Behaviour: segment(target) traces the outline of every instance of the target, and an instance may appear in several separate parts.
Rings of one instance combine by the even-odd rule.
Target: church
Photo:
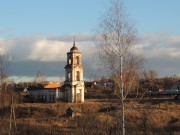
[[[82,54],[75,45],[75,39],[73,45],[73,46],[67,54],[67,63],[65,67],[65,73],[64,90],[64,97],[66,101],[71,102],[84,102],[84,88],[83,71],[82,58]]]
[[[67,62],[65,66],[65,78],[64,85],[61,86],[60,83],[51,83],[45,86],[38,87],[34,88],[30,87],[27,87],[26,90],[29,94],[30,98],[33,102],[54,102],[58,100],[62,100],[67,102],[78,103],[83,103],[84,101],[84,88],[83,71],[82,58],[82,54],[75,45],[75,39],[73,45],[73,46],[67,54]]]

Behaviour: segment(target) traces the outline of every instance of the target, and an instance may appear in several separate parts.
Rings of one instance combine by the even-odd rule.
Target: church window
[[[79,64],[79,58],[80,57],[76,56],[76,64]]]
[[[70,66],[71,62],[71,58],[69,58],[68,63]]]
[[[70,82],[70,76],[71,78],[70,73],[70,72],[68,72],[68,79]]]
[[[80,72],[78,70],[76,73],[76,80],[79,81],[80,81]]]

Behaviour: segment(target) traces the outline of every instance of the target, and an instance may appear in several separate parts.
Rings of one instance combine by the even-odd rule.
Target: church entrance
[[[81,90],[77,90],[76,93],[76,102],[80,103],[81,101]]]

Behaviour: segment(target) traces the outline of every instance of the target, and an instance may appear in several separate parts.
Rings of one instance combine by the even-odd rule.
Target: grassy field
[[[79,104],[61,102],[57,103],[26,103],[16,104],[15,113],[16,119],[12,119],[11,122],[12,127],[11,132],[9,132],[10,126],[9,127],[10,115],[10,107],[2,108],[1,111],[0,134],[3,135],[7,134],[22,135],[74,135],[103,135],[110,134],[114,135],[119,134],[120,116],[120,106],[117,99],[88,99],[83,103],[77,103]],[[168,134],[180,135],[180,100],[168,99],[155,99],[144,99],[139,102],[134,101],[134,99],[126,99],[125,105],[126,135],[147,135],[151,134],[164,135]],[[79,116],[71,117],[67,117],[66,110],[70,107],[77,111]]]

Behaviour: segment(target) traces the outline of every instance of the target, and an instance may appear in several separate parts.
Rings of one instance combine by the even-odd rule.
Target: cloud
[[[10,49],[13,44],[13,40],[11,39],[6,39],[0,38],[0,54],[3,55],[7,54],[8,53]]]
[[[68,35],[44,35],[26,36],[6,38],[7,39],[0,38],[0,52],[5,52],[5,50],[10,50],[9,52],[11,56],[12,61],[10,70],[12,75],[17,76],[34,76],[37,70],[42,70],[47,76],[51,76],[55,77],[59,76],[64,77],[64,68],[66,60],[66,53],[69,52],[73,44],[74,37],[73,33]],[[139,36],[138,39],[136,46],[135,44],[136,53],[140,53],[145,59],[145,67],[148,69],[154,69],[158,71],[160,76],[172,75],[176,74],[180,74],[180,64],[179,60],[180,56],[180,36],[170,33],[150,33],[148,34]],[[83,55],[84,73],[85,78],[91,78],[95,75],[100,73],[103,69],[102,68],[100,72],[100,64],[98,61],[98,57],[96,51],[97,51],[94,43],[92,39],[92,35],[88,34],[76,34],[76,45]]]
[[[138,43],[137,46],[147,59],[148,58],[166,57],[174,58],[178,58],[180,53],[180,36],[178,36],[168,33],[157,33],[151,34],[153,33],[143,36],[139,37]]]
[[[70,35],[52,36],[54,35],[40,36],[26,36],[9,38],[1,40],[0,45],[0,49],[4,50],[4,46],[8,44],[7,50],[8,48],[10,51],[11,59],[10,70],[10,74],[14,76],[27,76],[31,77],[34,76],[37,70],[41,70],[43,72],[48,76],[59,76],[63,77],[65,69],[64,68],[66,60],[67,54],[65,54],[71,50],[69,49],[73,46],[74,38],[70,33]],[[82,51],[84,68],[86,72],[83,75],[88,76],[93,73],[92,72],[98,68],[96,63],[95,61],[97,58],[95,54],[96,48],[94,43],[92,40],[92,35],[84,34],[76,34],[76,45],[81,52]]]
[[[46,62],[51,61],[65,61],[66,59],[66,53],[69,52],[70,48],[72,47],[74,38],[72,35],[53,36],[47,35],[49,36],[44,36],[40,35],[42,36],[16,37],[4,39],[0,39],[0,50],[2,51],[6,50],[10,50],[10,52],[11,56],[14,61],[24,61],[29,60],[38,61],[42,61]],[[87,34],[76,34],[77,38],[76,39],[76,45],[81,51],[87,55],[87,56],[92,54],[93,53],[89,50],[94,50],[95,46],[93,42],[92,41],[92,36]],[[94,48],[92,49],[88,49],[86,48]]]
[[[72,47],[73,43],[73,41],[69,42],[64,42],[56,40],[41,39],[39,40],[33,44],[31,48],[31,52],[27,58],[28,60],[43,61],[66,61],[66,53],[69,52],[71,47]],[[95,46],[93,42],[91,41],[78,41],[77,40],[76,45],[83,54],[87,54],[82,58],[88,58],[92,57],[95,49]]]
[[[66,56],[64,52],[67,52],[68,50],[68,46],[70,46],[70,43],[67,43],[59,41],[52,41],[45,39],[41,39],[39,40],[33,44],[31,48],[31,52],[27,58],[28,60],[41,61],[64,61]]]
[[[159,73],[160,76],[168,76],[176,74],[180,74],[180,64],[179,60],[180,56],[180,36],[169,33],[152,33],[150,34],[144,35],[140,37],[139,36],[137,47],[141,53],[142,53],[145,58],[145,64],[148,69],[156,69]]]

